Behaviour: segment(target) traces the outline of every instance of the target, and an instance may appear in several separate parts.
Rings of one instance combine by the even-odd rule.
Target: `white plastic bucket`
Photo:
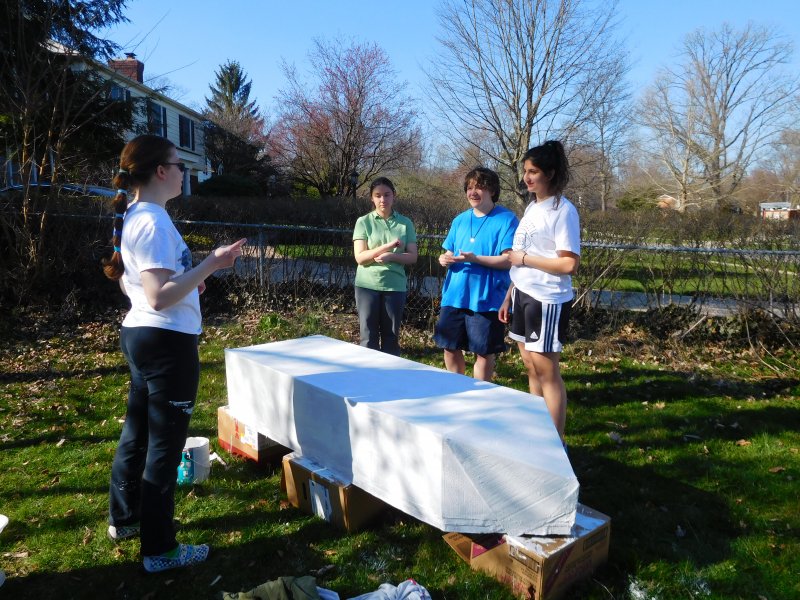
[[[208,478],[210,471],[209,442],[208,438],[202,437],[188,437],[186,441],[177,473],[177,482],[180,484],[194,484],[203,482]]]
[[[8,517],[4,515],[0,514],[0,533],[5,528],[9,521]],[[0,586],[1,588],[6,579],[5,573],[0,569]]]

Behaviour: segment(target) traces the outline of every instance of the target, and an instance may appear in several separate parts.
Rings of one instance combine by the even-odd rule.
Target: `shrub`
[[[214,177],[197,185],[193,193],[200,196],[234,196],[245,197],[258,196],[264,194],[257,182],[247,177],[236,174],[223,174]]]
[[[656,204],[656,199],[659,195],[658,189],[648,187],[636,188],[625,191],[620,198],[617,199],[616,204],[618,209],[626,211],[648,209],[654,208]]]
[[[183,236],[184,240],[188,247],[193,250],[212,250],[215,246],[215,240],[209,236],[196,233],[189,233]]]

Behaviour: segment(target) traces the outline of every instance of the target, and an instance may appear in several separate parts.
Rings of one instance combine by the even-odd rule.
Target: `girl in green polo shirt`
[[[355,297],[360,326],[360,345],[396,355],[400,355],[399,332],[406,298],[407,284],[405,266],[415,263],[417,259],[417,246],[416,233],[411,220],[393,210],[395,191],[394,185],[388,178],[379,177],[370,184],[370,196],[376,210],[357,219],[353,232],[354,254],[358,265],[355,280]]]

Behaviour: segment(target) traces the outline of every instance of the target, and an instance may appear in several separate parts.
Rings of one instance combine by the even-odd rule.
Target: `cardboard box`
[[[586,506],[578,504],[575,524],[570,536],[547,537],[533,536],[509,536],[495,535],[469,536],[457,533],[449,533],[444,536],[445,541],[474,569],[489,573],[510,586],[515,594],[528,600],[554,600],[562,596],[572,584],[586,577],[607,560],[610,538],[610,518]]]
[[[302,456],[293,453],[284,456],[282,486],[291,504],[307,513],[316,515],[337,527],[351,533],[362,529],[389,508],[387,504],[348,482],[340,479],[327,469]]]
[[[260,464],[264,464],[277,461],[291,450],[271,440],[232,416],[228,406],[220,406],[218,410],[218,437],[221,447],[228,452],[256,461]]]

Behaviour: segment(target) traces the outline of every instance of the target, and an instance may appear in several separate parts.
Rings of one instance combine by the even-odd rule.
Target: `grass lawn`
[[[343,600],[412,577],[439,599],[512,599],[504,585],[469,569],[441,539],[442,532],[397,512],[368,531],[349,536],[287,505],[280,491],[280,470],[260,467],[222,452],[216,440],[216,408],[226,403],[223,349],[320,333],[351,341],[356,339],[356,316],[305,312],[290,315],[249,315],[209,321],[201,343],[202,379],[190,434],[208,437],[229,466],[214,465],[210,479],[200,486],[178,488],[176,514],[181,542],[212,544],[210,561],[187,570],[147,576],[141,574],[137,540],[115,544],[106,538],[107,491],[111,462],[125,410],[127,371],[119,352],[116,325],[94,321],[57,328],[42,321],[0,326],[0,511],[11,519],[0,539],[0,566],[9,577],[0,593],[9,598],[212,598],[224,591],[242,591],[284,575],[316,575],[320,586],[336,590]],[[594,599],[742,598],[775,600],[800,598],[800,512],[798,506],[800,467],[800,352],[786,349],[764,359],[749,351],[715,346],[689,348],[657,340],[629,325],[613,335],[573,342],[564,354],[563,373],[569,389],[568,437],[570,458],[581,485],[581,502],[613,517],[609,563],[573,589],[568,597]],[[441,366],[442,360],[427,331],[405,328],[404,347],[408,358]],[[518,353],[512,351],[499,358],[497,383],[522,389],[526,386]]]
[[[712,296],[722,298],[743,298],[755,300],[772,296],[777,300],[797,298],[800,291],[797,281],[797,259],[778,256],[745,259],[737,255],[710,256],[702,254],[668,252],[660,253],[645,251],[616,251],[608,249],[587,247],[583,252],[581,272],[575,277],[579,287],[590,284],[594,289],[657,294]],[[351,240],[338,234],[331,235],[335,242],[325,241],[325,234],[319,234],[324,241],[304,243],[279,243],[273,247],[276,257],[311,261],[356,269]],[[438,258],[443,251],[440,237],[425,236],[418,239],[419,260],[410,270],[417,277],[433,276],[443,278],[447,271],[438,264]]]
[[[616,253],[607,249],[585,248],[582,257],[582,272],[575,278],[600,289],[657,294],[665,293],[680,295],[708,295],[716,297],[745,298],[756,300],[770,297],[770,293],[777,298],[796,298],[798,294],[797,275],[797,259],[778,256],[764,256],[746,259],[736,255],[720,255],[714,256],[686,253],[623,252]],[[592,273],[607,270],[606,275],[593,283]]]

